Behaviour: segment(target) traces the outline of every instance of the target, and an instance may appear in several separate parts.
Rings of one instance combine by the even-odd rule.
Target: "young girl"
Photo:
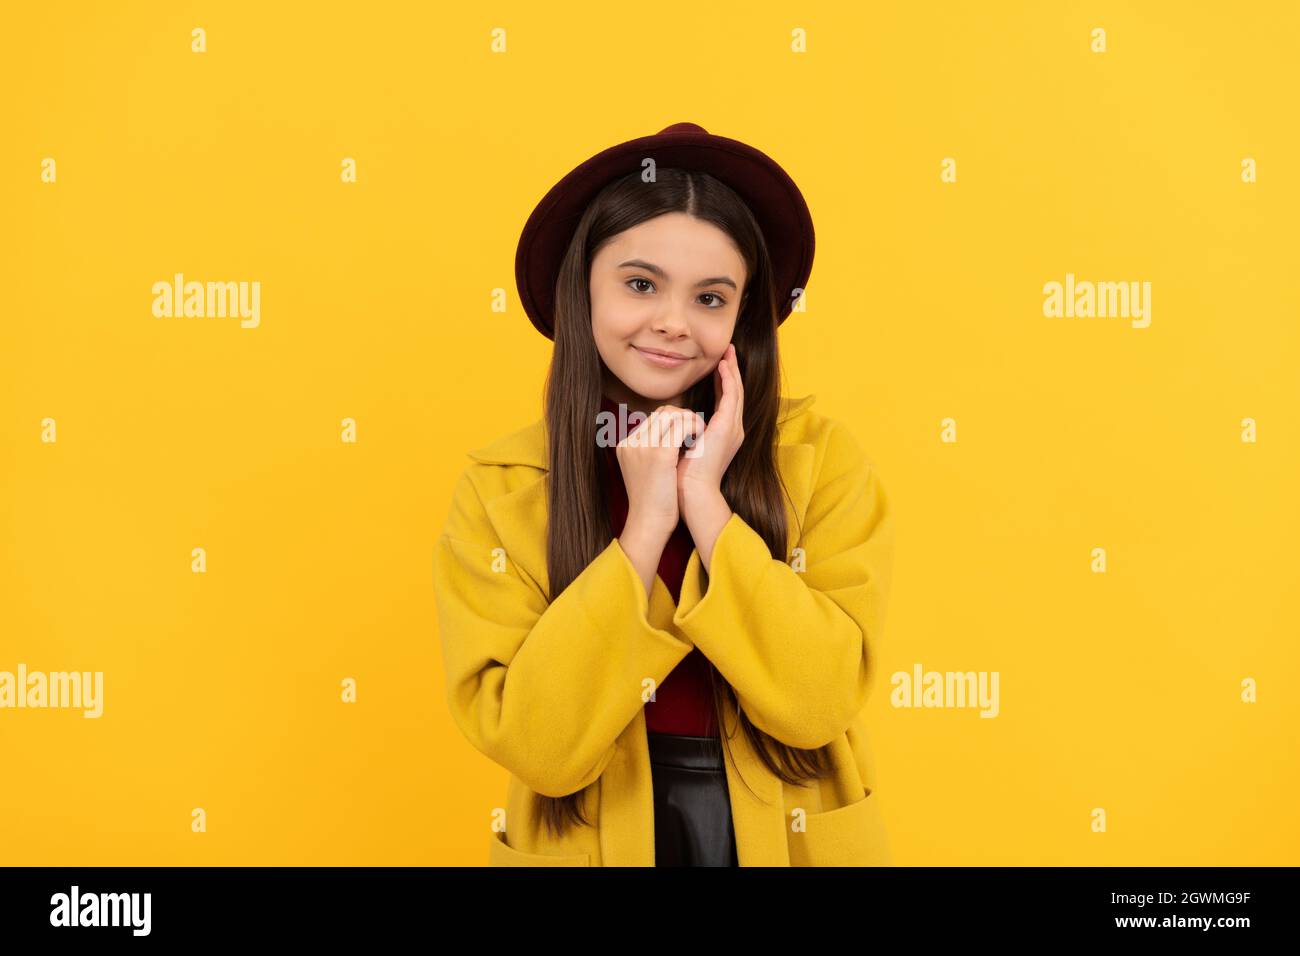
[[[511,773],[505,808],[494,808],[489,860],[492,865],[707,866],[872,865],[890,862],[862,715],[878,654],[892,563],[892,517],[876,471],[846,427],[809,409],[814,397],[780,398],[777,330],[801,295],[814,258],[812,221],[798,188],[771,158],[744,144],[683,123],[605,150],[566,175],[538,204],[522,233],[515,267],[522,303],[532,323],[554,343],[543,418],[476,451],[458,482],[435,556],[435,589],[451,716],[472,745]]]

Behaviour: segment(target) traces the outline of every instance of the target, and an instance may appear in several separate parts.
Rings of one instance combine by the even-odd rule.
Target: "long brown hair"
[[[553,356],[546,382],[545,413],[549,442],[547,561],[551,601],[611,543],[613,535],[594,435],[602,398],[602,363],[591,332],[590,267],[596,252],[612,237],[642,222],[669,212],[680,212],[711,223],[729,235],[744,259],[748,276],[733,337],[744,390],[744,441],[722,479],[721,490],[731,509],[763,538],[775,560],[787,560],[787,530],[780,476],[775,459],[780,371],[777,337],[777,295],[787,296],[791,290],[776,290],[766,242],[750,210],[734,191],[707,173],[661,167],[653,182],[644,182],[638,170],[610,183],[594,199],[581,217],[559,270],[556,283]],[[738,706],[735,691],[709,663],[714,711],[724,744],[729,736],[723,727],[723,694],[728,694],[751,745],[770,771],[787,783],[798,784],[829,774],[828,749],[806,750],[790,747],[756,728]],[[582,791],[557,798],[536,794],[538,817],[551,832],[562,833],[571,825],[591,825],[583,814]],[[708,374],[685,392],[684,404],[709,419],[714,407],[713,375]]]

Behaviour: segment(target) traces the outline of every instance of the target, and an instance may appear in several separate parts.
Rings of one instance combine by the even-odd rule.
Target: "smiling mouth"
[[[664,355],[639,348],[634,345],[631,347],[649,363],[661,368],[672,368],[679,367],[689,361],[690,357]]]

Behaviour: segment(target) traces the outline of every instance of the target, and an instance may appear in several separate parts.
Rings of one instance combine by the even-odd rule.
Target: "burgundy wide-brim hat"
[[[523,228],[516,253],[516,280],[523,308],[536,328],[549,339],[554,337],[554,293],[560,264],[579,221],[591,200],[612,180],[643,168],[643,159],[653,158],[656,168],[681,168],[708,172],[734,190],[748,205],[764,235],[772,264],[778,299],[778,326],[790,313],[810,275],[814,252],[814,232],[810,212],[798,187],[782,167],[762,152],[742,142],[711,134],[695,123],[676,123],[653,135],[637,138],[611,147],[586,160],[556,183],[535,207]]]

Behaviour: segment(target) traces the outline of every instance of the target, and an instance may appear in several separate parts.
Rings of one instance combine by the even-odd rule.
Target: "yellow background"
[[[432,547],[467,450],[539,417],[549,346],[518,308],[512,268],[519,230],[535,203],[561,174],[601,148],[686,120],[760,147],[788,169],[808,199],[818,234],[807,309],[781,328],[788,391],[849,424],[879,468],[898,520],[895,583],[870,721],[886,820],[899,864],[1297,864],[1297,478],[1300,474],[1296,252],[1300,15],[1295,4],[1136,3],[786,4],[299,4],[23,4],[0,37],[4,306],[0,342],[0,670],[104,670],[106,712],[0,710],[0,864],[480,864],[507,773],[470,748],[447,714],[431,584]],[[923,668],[1001,672],[1001,714],[890,708],[888,674]],[[1042,285],[1070,273],[1083,280],[1152,282],[1152,324],[1044,318]],[[261,281],[261,322],[153,318],[151,285],[179,271],[195,280]],[[355,706],[338,700],[343,677],[360,683]],[[1091,548],[1107,548],[1109,572],[1091,573]],[[208,573],[190,572],[191,548],[207,548]],[[359,182],[340,182],[340,160],[356,157]],[[1240,702],[1244,677],[1258,681],[1259,703]],[[942,158],[956,159],[958,182],[939,182]],[[1108,832],[1091,832],[1091,808],[1106,808]],[[57,160],[58,183],[39,181],[44,157]],[[345,417],[358,421],[358,444],[339,440]],[[1258,443],[1239,440],[1244,417],[1258,421]],[[57,420],[57,444],[39,441],[44,417]],[[207,833],[190,832],[192,808],[207,810]],[[207,53],[190,52],[193,27],[207,30]],[[1240,181],[1246,156],[1258,160],[1258,183]],[[1092,28],[1106,29],[1108,51],[1090,52]],[[507,53],[490,52],[494,27],[507,30]],[[793,29],[807,30],[807,53],[790,52]],[[493,289],[507,289],[507,313],[490,311]],[[949,416],[960,440],[939,441]]]

